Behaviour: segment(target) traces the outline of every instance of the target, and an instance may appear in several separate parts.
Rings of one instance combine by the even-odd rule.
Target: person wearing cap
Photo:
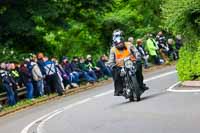
[[[121,36],[119,36],[115,38],[114,42],[114,46],[111,48],[110,53],[109,60],[107,64],[112,68],[113,77],[114,81],[115,90],[114,94],[115,96],[119,96],[122,95],[123,91],[123,81],[120,75],[121,69],[124,64],[123,61],[123,59],[129,56],[131,56],[131,60],[136,62],[140,60],[141,60],[140,54],[139,53],[137,49],[133,46],[131,42],[125,42],[123,37]],[[142,82],[138,82],[141,89],[146,89],[148,88],[144,88],[144,84],[139,84]],[[140,76],[136,76],[138,81],[142,80],[137,78]],[[136,73],[137,75],[137,72]]]

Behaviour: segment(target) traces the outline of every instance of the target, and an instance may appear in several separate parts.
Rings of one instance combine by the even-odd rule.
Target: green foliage
[[[126,37],[133,36],[136,38],[138,37],[142,37],[146,34],[150,32],[154,32],[157,31],[160,23],[160,5],[162,4],[162,0],[130,0],[126,1],[122,0],[115,0],[115,3],[113,7],[112,11],[106,13],[103,20],[102,32],[104,32],[103,36],[104,40],[105,47],[109,47],[108,43],[109,44],[111,40],[112,35],[112,31],[116,29],[120,29],[123,30],[126,35]]]
[[[130,0],[126,1],[122,0],[27,0],[21,0],[19,1],[7,1],[1,2],[0,9],[0,42],[2,47],[13,48],[18,53],[36,53],[39,51],[51,56],[55,56],[59,57],[63,55],[67,55],[71,57],[75,55],[82,56],[87,54],[91,54],[97,56],[104,53],[108,53],[112,36],[112,31],[117,28],[123,29],[127,36],[142,36],[148,32],[155,30],[158,26],[160,21],[160,8],[161,0],[154,0],[150,1],[142,0]],[[7,60],[3,56],[3,60]]]
[[[199,38],[200,32],[200,1],[198,0],[167,0],[163,6],[163,13],[162,13],[164,18],[163,23],[165,29],[166,27],[166,30],[171,31],[175,34],[179,34],[180,33],[186,37],[187,41],[193,42],[195,40],[196,42]]]
[[[185,45],[180,51],[180,60],[178,61],[177,68],[180,80],[192,80],[199,79],[200,75],[200,41],[199,43],[200,37],[200,1],[198,0],[167,0],[163,6],[163,10],[162,14],[164,19],[163,20],[163,26],[167,31],[171,31],[175,34],[180,34],[184,37]]]
[[[194,53],[194,48],[190,47],[189,48],[186,44],[180,51],[180,60],[178,61],[177,68],[180,80],[184,81],[185,80],[196,80],[200,78],[200,60],[199,62],[200,58],[200,42],[195,46],[196,48],[195,52]]]
[[[27,53],[14,50],[15,49],[11,49],[4,47],[0,47],[1,54],[0,52],[1,56],[2,55],[0,59],[0,62],[12,62],[19,63],[26,58],[30,58],[32,55],[31,53]]]

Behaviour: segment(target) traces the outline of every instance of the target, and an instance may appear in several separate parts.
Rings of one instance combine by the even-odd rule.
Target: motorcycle
[[[124,65],[121,70],[120,75],[122,77],[123,81],[123,95],[125,98],[130,100],[131,101],[140,101],[140,97],[142,93],[137,80],[136,75],[136,62],[133,62],[131,59],[131,57],[127,57],[123,59],[124,61]]]

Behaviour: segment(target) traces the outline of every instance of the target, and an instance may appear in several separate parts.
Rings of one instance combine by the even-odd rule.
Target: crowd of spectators
[[[160,31],[155,38],[152,34],[148,34],[147,37],[147,39],[137,39],[135,45],[135,46],[139,52],[143,60],[144,68],[149,68],[150,64],[148,63],[151,62],[156,65],[165,64],[163,63],[167,64],[171,61],[173,61],[178,60],[179,56],[179,51],[183,44],[181,36],[179,35],[176,36],[175,39],[171,38],[166,39],[166,37],[162,34],[164,33]],[[128,41],[134,44],[133,41],[133,37],[129,37]]]
[[[80,82],[86,82],[87,85],[92,84],[106,78],[112,77],[112,73],[110,68],[106,64],[109,58],[105,55],[102,55],[96,63],[90,54],[85,57],[87,58],[74,56],[71,60],[67,57],[63,56],[60,63],[57,58],[52,58],[50,59],[42,53],[38,53],[37,55],[34,55],[30,58],[25,59],[23,63],[19,64],[9,63],[0,63],[0,84],[7,95],[9,105],[15,105],[19,101],[17,88],[26,87],[26,98],[32,100],[38,97],[49,95],[56,92],[59,96],[63,95],[63,92],[68,89],[72,89],[80,86]],[[150,67],[149,62],[153,61],[152,62],[156,65],[167,63],[171,60],[177,60],[179,57],[179,50],[182,45],[182,41],[181,36],[177,36],[175,41],[171,38],[166,39],[162,32],[159,32],[155,38],[154,38],[152,34],[148,34],[146,42],[142,39],[137,39],[134,44],[134,37],[128,37],[128,42],[132,43],[139,52],[143,60],[144,68],[146,69]]]
[[[173,38],[169,38],[167,39],[164,35],[162,31],[160,31],[155,38],[154,38],[152,34],[148,34],[147,37],[146,46],[146,50],[148,54],[152,59],[155,64],[159,65],[164,63],[168,64],[170,61],[177,60],[179,57],[179,51],[181,47],[183,44],[181,36],[179,35],[176,36],[175,41]]]
[[[81,57],[73,57],[72,60],[65,56],[62,59],[60,63],[59,63],[58,59],[54,58],[50,59],[42,53],[38,53],[37,55],[34,55],[30,58],[25,59],[23,63],[19,64],[9,63],[0,63],[0,73],[1,85],[7,94],[8,102],[9,105],[15,105],[19,101],[17,89],[21,87],[26,87],[26,98],[31,100],[35,100],[35,98],[48,95],[55,92],[60,96],[62,95],[65,90],[74,88],[79,87],[81,82],[86,82],[86,85],[93,84],[103,79],[106,79],[112,76],[110,68],[105,65],[108,59],[107,55],[102,55],[98,61],[99,62],[94,61],[91,55],[87,55],[87,58]]]

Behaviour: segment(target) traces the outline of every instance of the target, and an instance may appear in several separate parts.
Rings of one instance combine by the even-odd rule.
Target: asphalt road
[[[140,102],[130,102],[122,97],[113,97],[113,83],[71,96],[66,97],[58,100],[23,111],[17,113],[12,115],[0,118],[0,133],[134,133],[132,132],[139,133],[200,133],[200,104],[199,106],[200,98],[200,93],[177,93],[165,91],[165,90],[178,81],[174,67],[170,67],[145,75],[146,83],[150,88],[150,90],[144,93]]]

